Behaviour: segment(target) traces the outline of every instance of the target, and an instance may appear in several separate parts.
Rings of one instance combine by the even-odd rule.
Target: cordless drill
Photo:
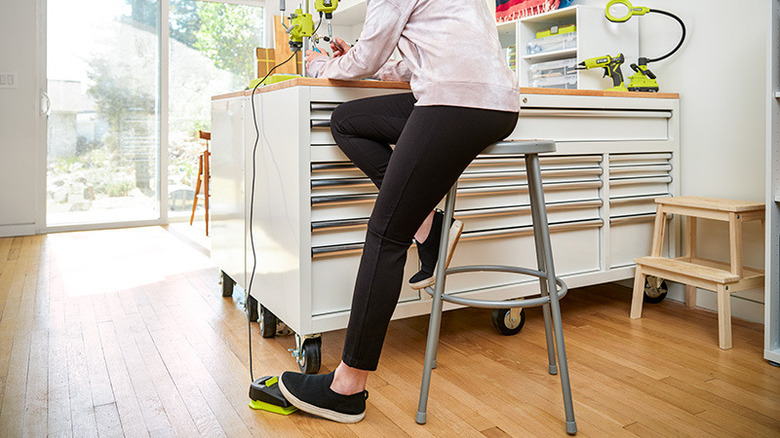
[[[613,86],[606,91],[628,91],[627,87],[624,84],[624,79],[620,67],[624,61],[624,57],[622,53],[620,53],[614,57],[607,55],[586,59],[578,64],[577,69],[604,68],[604,76],[609,76],[613,82]]]

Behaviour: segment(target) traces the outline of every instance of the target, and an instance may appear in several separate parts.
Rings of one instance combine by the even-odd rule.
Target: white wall
[[[680,176],[680,195],[705,196],[765,202],[765,127],[766,45],[768,32],[765,21],[756,16],[756,11],[763,10],[764,0],[745,0],[737,3],[725,0],[694,1],[662,0],[645,0],[633,4],[672,12],[685,22],[687,30],[686,41],[678,52],[665,60],[650,64],[651,70],[657,74],[661,91],[680,92],[681,131]],[[679,37],[679,25],[672,19],[656,13],[630,18],[640,22],[640,55],[652,58],[665,54],[675,46]],[[728,261],[728,234],[724,223],[701,220],[698,239],[701,256]],[[751,321],[763,321],[763,289],[736,293],[732,303],[734,315]],[[745,263],[763,269],[763,230],[758,222],[745,226]],[[715,293],[699,290],[699,306],[716,309]],[[577,4],[605,7],[606,1],[579,0]],[[676,287],[669,293],[672,298],[684,300],[682,287]],[[626,77],[633,73],[627,66],[636,60],[626,60],[623,71]]]
[[[36,36],[36,0],[4,1],[0,15],[0,71],[16,73],[17,88],[7,89],[0,89],[0,236],[30,234],[35,233],[36,209],[36,184],[38,174],[43,169],[36,169],[36,160],[38,156],[37,126],[38,120],[38,94],[36,80],[36,55],[37,51]]]

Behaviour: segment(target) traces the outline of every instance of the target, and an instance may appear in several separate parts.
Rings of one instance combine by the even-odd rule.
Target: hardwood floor
[[[444,313],[437,370],[433,374],[427,425],[417,425],[414,420],[421,377],[427,316],[391,322],[379,369],[370,377],[367,419],[355,425],[342,425],[299,413],[287,417],[248,409],[249,378],[246,322],[239,295],[222,299],[217,268],[202,254],[159,227],[0,239],[0,437],[90,436],[193,436],[472,437],[565,437],[560,379],[547,373],[545,339],[540,309],[528,309],[525,329],[514,337],[499,336],[490,323],[490,312],[475,308]],[[763,325],[733,320],[733,350],[718,349],[716,314],[670,301],[646,306],[642,320],[629,320],[630,290],[614,284],[572,290],[562,303],[575,412],[580,437],[780,437],[780,368],[771,367],[762,357]],[[263,340],[255,323],[252,328],[255,377],[297,368],[287,350],[295,344],[292,336]],[[323,334],[323,372],[328,372],[338,364],[344,331]]]

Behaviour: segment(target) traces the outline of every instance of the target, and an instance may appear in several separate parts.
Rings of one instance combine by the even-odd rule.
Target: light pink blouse
[[[367,78],[408,81],[419,106],[446,105],[518,112],[520,103],[517,79],[504,58],[493,18],[484,0],[368,0],[365,24],[357,44],[343,56],[331,59],[323,55],[312,60],[309,71],[312,76],[334,79],[356,80]],[[402,61],[388,60],[396,46],[403,57]]]

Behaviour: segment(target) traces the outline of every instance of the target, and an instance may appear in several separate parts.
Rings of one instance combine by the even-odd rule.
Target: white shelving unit
[[[603,7],[574,6],[521,19],[513,22],[501,23],[497,25],[502,46],[506,48],[514,44],[517,48],[517,71],[521,86],[527,87],[534,86],[529,72],[533,65],[544,62],[568,59],[574,59],[579,62],[589,58],[605,55],[616,55],[622,52],[626,60],[621,69],[625,78],[631,74],[628,65],[637,60],[639,51],[638,46],[638,20],[632,20],[622,23],[611,23],[605,18]],[[576,25],[576,46],[538,53],[528,53],[528,44],[535,40],[537,32],[556,26],[564,26],[572,24]],[[603,90],[612,86],[611,79],[603,77],[603,69],[576,71],[576,85],[568,88]]]
[[[780,365],[780,99],[780,39],[780,1],[774,0],[768,3],[768,17],[770,21],[767,49],[768,70],[767,75],[767,116],[766,167],[767,185],[766,195],[765,266],[765,339],[764,358]]]

